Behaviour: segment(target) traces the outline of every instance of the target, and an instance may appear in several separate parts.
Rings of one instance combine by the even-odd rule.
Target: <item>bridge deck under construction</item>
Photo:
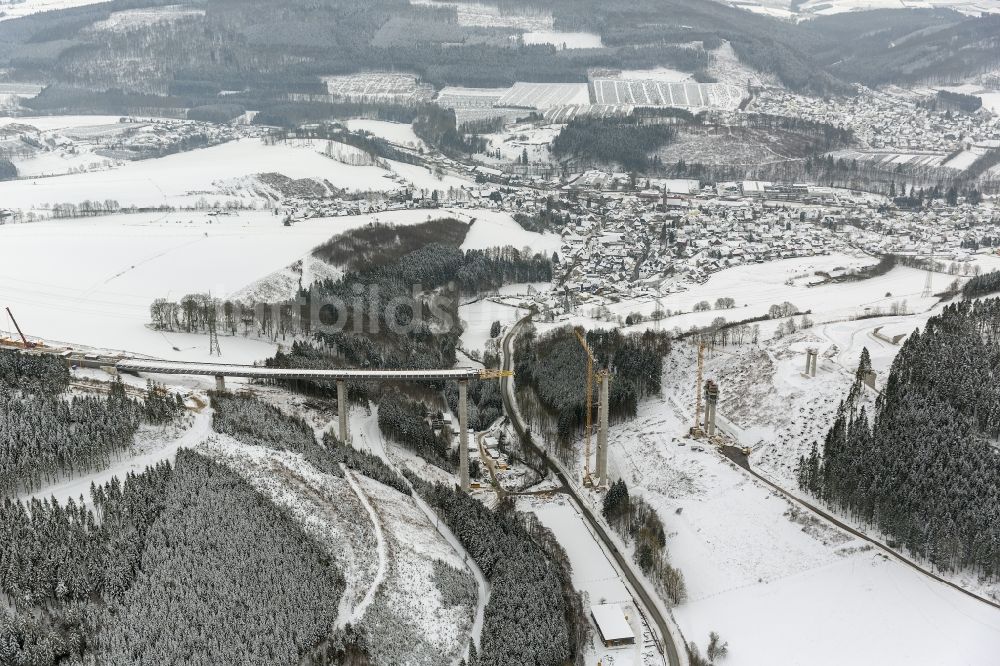
[[[268,379],[305,379],[334,381],[339,380],[429,381],[446,380],[467,380],[476,379],[481,376],[481,371],[475,368],[463,368],[416,370],[346,369],[291,369],[225,364],[213,364],[137,359],[123,359],[113,365],[119,372],[136,373],[175,374]]]

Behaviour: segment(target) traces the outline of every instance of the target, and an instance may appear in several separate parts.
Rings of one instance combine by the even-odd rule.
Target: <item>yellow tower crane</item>
[[[579,328],[573,330],[587,357],[587,366],[585,406],[585,462],[584,481],[586,485],[592,483],[590,463],[591,451],[592,429],[593,382],[595,374],[593,369],[595,360],[593,354]],[[599,379],[609,374],[608,370],[602,369],[596,373]]]
[[[699,340],[698,347],[698,351],[697,374],[695,390],[696,396],[696,410],[694,423],[690,430],[691,437],[700,437],[704,434],[701,425],[702,401],[702,387],[704,367],[704,354],[706,346],[704,340]]]
[[[500,379],[514,376],[514,372],[509,370],[493,369],[482,369],[478,371],[479,379],[485,380]]]

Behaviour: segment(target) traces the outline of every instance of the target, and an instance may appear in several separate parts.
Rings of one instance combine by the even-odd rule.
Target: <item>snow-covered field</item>
[[[771,305],[790,302],[803,312],[810,310],[815,321],[851,318],[873,312],[877,309],[887,313],[894,303],[905,304],[910,312],[922,311],[935,302],[934,298],[921,298],[927,272],[905,267],[896,267],[884,275],[866,280],[806,286],[823,280],[815,271],[830,272],[837,268],[852,269],[874,264],[876,260],[870,257],[832,254],[740,266],[714,273],[704,282],[654,299],[650,297],[625,300],[606,305],[611,312],[623,317],[632,312],[640,312],[648,316],[660,305],[665,310],[685,312],[660,321],[658,326],[669,329],[708,325],[717,317],[735,321],[767,314]],[[692,312],[696,303],[707,301],[714,307],[715,299],[730,296],[737,303],[733,309]],[[934,291],[939,291],[955,277],[934,275]],[[580,313],[587,313],[592,307],[581,304]],[[643,327],[654,325],[646,322]]]
[[[980,155],[973,151],[963,151],[947,162],[942,165],[945,167],[960,170],[964,170],[970,167]]]
[[[797,8],[800,14],[812,13],[819,15],[828,15],[853,11],[861,11],[877,9],[921,9],[942,8],[951,9],[967,15],[975,15],[1000,12],[1000,4],[993,0],[810,0]]]
[[[500,321],[508,326],[515,318],[516,308],[496,303],[488,299],[481,299],[472,303],[461,305],[459,309],[459,315],[463,323],[462,346],[466,350],[482,352],[490,339],[489,334],[491,326],[494,321]]]
[[[438,0],[410,0],[410,4],[438,7],[454,7],[456,11],[458,24],[464,26],[478,26],[496,28],[508,27],[529,30],[550,30],[553,26],[553,18],[551,13],[535,8],[501,7],[475,2],[442,2]]]
[[[1000,115],[1000,91],[994,91],[993,90],[986,92],[982,92],[977,95],[983,100],[983,107],[988,109],[994,113]]]
[[[127,163],[115,169],[45,178],[0,182],[0,199],[7,208],[34,212],[43,217],[54,204],[115,200],[122,206],[194,206],[200,201],[262,206],[266,200],[239,180],[260,173],[277,172],[294,179],[309,178],[328,181],[335,187],[356,191],[363,190],[388,191],[400,187],[390,177],[394,173],[375,167],[349,166],[323,156],[321,146],[282,144],[267,146],[257,139],[248,139],[154,159]],[[426,169],[406,165],[408,174],[430,176]],[[422,178],[416,187],[427,187],[428,179]]]
[[[43,87],[42,85],[26,83],[9,83],[0,83],[0,109],[12,112],[20,108],[20,104],[21,100],[33,97],[39,93]]]
[[[692,74],[666,67],[658,67],[650,69],[630,70],[623,70],[613,77],[625,80],[648,80],[672,83],[676,83],[688,81],[692,79]]]
[[[506,331],[509,326],[526,313],[531,302],[529,292],[542,293],[551,288],[551,283],[523,283],[507,285],[498,290],[498,297],[484,297],[460,305],[459,312],[463,327],[462,346],[464,350],[483,352],[490,338],[489,334],[493,322],[497,321],[501,322],[501,330]],[[519,297],[525,297],[524,308],[519,301]]]
[[[426,148],[425,144],[414,132],[411,124],[400,123],[362,118],[346,120],[345,124],[351,131],[364,131],[393,143],[414,148],[420,147]]]
[[[564,125],[556,124],[540,126],[529,124],[519,124],[505,128],[502,132],[484,135],[488,143],[488,151],[493,152],[499,150],[501,159],[497,160],[486,155],[476,155],[476,159],[489,163],[501,164],[505,162],[518,161],[526,151],[530,163],[547,162],[551,160],[550,146],[561,130]]]
[[[173,360],[208,360],[208,345],[206,336],[157,332],[147,329],[150,303],[156,298],[181,299],[185,294],[210,292],[221,299],[266,275],[290,265],[336,234],[369,224],[373,220],[402,224],[426,221],[429,210],[410,210],[374,215],[314,219],[285,228],[278,217],[266,212],[245,212],[240,215],[212,217],[202,213],[134,214],[0,226],[0,301],[11,306],[27,334],[50,340],[110,349],[121,349]],[[222,337],[223,360],[228,363],[249,362],[272,355],[276,345],[235,337]],[[4,317],[3,329],[11,328]]]
[[[132,9],[114,12],[108,19],[95,23],[91,29],[117,32],[123,32],[133,29],[200,16],[204,16],[206,10],[187,7],[180,5],[168,5],[170,6]]]
[[[509,213],[485,209],[478,209],[469,211],[462,210],[457,217],[472,221],[471,227],[462,246],[462,250],[483,249],[493,247],[512,246],[518,249],[529,248],[531,252],[538,252],[548,254],[559,251],[562,243],[561,239],[558,235],[550,233],[543,234],[527,231],[518,224]]]
[[[631,595],[615,569],[611,561],[589,531],[584,519],[564,495],[551,500],[531,500],[531,509],[539,518],[543,524],[551,530],[566,550],[571,562],[574,587],[587,593],[589,604],[616,603],[631,603]]]
[[[13,19],[37,13],[96,4],[104,0],[19,0],[15,2],[8,1],[0,2],[0,21]]]
[[[82,127],[115,125],[119,123],[120,116],[100,115],[57,115],[53,116],[26,116],[0,117],[0,128],[12,124],[27,125],[43,131],[69,129]]]
[[[673,609],[686,638],[704,648],[710,631],[717,631],[730,647],[727,663],[735,666],[767,663],[824,665],[901,663],[923,665],[991,663],[1000,645],[1000,612],[929,579],[837,529],[796,512],[790,503],[736,468],[711,447],[698,451],[677,444],[688,425],[688,413],[679,411],[669,396],[642,403],[638,419],[610,428],[611,476],[625,478],[632,492],[641,492],[658,510],[669,530],[668,547],[672,563],[684,572],[689,600]],[[668,369],[664,382],[687,385],[685,378]]]

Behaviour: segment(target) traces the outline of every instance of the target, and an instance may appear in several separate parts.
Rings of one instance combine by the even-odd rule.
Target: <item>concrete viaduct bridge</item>
[[[513,376],[511,371],[462,368],[431,370],[291,369],[224,364],[209,364],[138,359],[123,359],[114,363],[113,367],[120,373],[144,373],[180,375],[215,376],[217,390],[225,390],[225,377],[232,377],[281,380],[307,379],[312,380],[335,381],[337,386],[339,437],[345,443],[350,441],[350,435],[347,414],[346,382],[350,380],[415,382],[447,380],[459,382],[459,413],[460,435],[459,448],[461,489],[469,491],[468,428],[467,388],[470,379],[497,379]]]

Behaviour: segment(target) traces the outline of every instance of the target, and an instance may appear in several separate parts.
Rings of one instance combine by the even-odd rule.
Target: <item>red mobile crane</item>
[[[13,323],[23,342],[24,348],[29,349],[37,347],[37,343],[31,342],[27,339],[17,322],[8,306],[6,309],[8,315]]]

